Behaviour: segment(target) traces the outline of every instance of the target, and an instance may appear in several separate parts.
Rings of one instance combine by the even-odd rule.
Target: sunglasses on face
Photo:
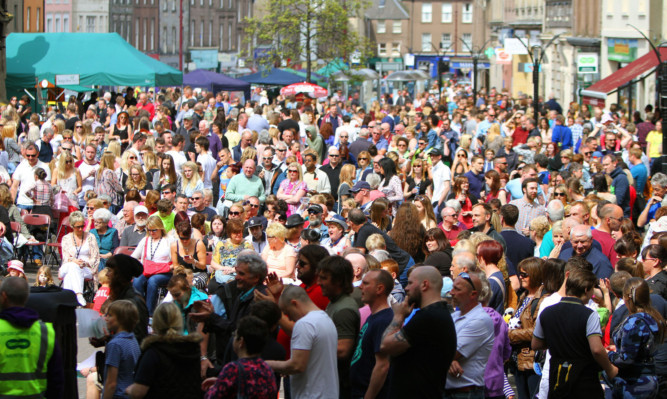
[[[358,159],[358,160],[363,161],[367,161],[368,159],[369,158],[361,157],[359,158]]]
[[[276,151],[281,152],[285,152],[288,150],[284,149],[278,149]]]
[[[235,211],[231,211],[230,210],[229,215],[238,216],[242,213],[241,212]]]
[[[289,173],[298,173],[298,170],[289,170]]]
[[[519,277],[523,279],[529,277],[529,276],[525,271],[524,273],[523,271],[519,273]]]
[[[469,274],[465,272],[463,272],[459,274],[458,277],[460,277],[469,283],[472,288],[472,289],[476,291],[476,289],[472,280]]]
[[[192,197],[193,200],[199,200],[203,197]]]
[[[158,229],[147,229],[148,232],[153,233],[158,231]]]
[[[37,157],[37,154],[26,154],[24,155],[28,158],[32,158]]]
[[[557,197],[559,196],[564,197],[567,195],[565,193],[561,192],[556,192],[555,191],[554,196],[558,196]]]

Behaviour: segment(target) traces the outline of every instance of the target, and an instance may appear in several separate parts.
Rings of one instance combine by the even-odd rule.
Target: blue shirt
[[[137,340],[132,332],[118,332],[112,338],[110,342],[106,345],[105,356],[105,376],[108,372],[108,367],[114,367],[118,369],[117,384],[113,397],[116,398],[126,398],[128,397],[124,392],[127,387],[133,383],[134,375],[134,370],[141,353]]]
[[[105,234],[100,237],[96,229],[91,229],[90,233],[96,237],[98,244],[100,254],[107,254],[113,252],[120,244],[117,230],[114,228],[108,228]]]
[[[478,175],[474,174],[471,169],[463,175],[468,178],[469,184],[469,190],[470,194],[474,196],[476,199],[480,199],[480,192],[485,188],[485,181],[483,172]]]
[[[592,246],[584,258],[593,265],[593,271],[597,278],[609,278],[613,274],[614,270],[608,258],[599,250]],[[574,254],[573,248],[568,248],[566,249],[562,249],[559,258],[564,261],[568,261]]]
[[[648,175],[647,169],[644,164],[640,162],[640,163],[631,167],[630,171],[635,183],[637,193],[639,194],[643,193],[647,181]]]
[[[561,143],[561,150],[571,149],[573,146],[573,138],[571,129],[568,127],[560,125],[556,125],[553,129],[552,134],[552,143]]]
[[[395,124],[395,120],[393,116],[389,115],[387,115],[382,119],[381,123],[388,123],[390,126],[390,131],[394,131]]]
[[[372,138],[369,138],[368,141],[375,145],[376,149],[379,150],[388,150],[388,144],[387,140],[383,137],[381,137],[377,144],[374,143]]]

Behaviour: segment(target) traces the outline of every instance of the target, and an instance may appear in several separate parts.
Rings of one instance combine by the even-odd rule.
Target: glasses
[[[187,240],[191,238],[190,236],[183,236],[179,235],[179,238],[182,240]]]
[[[84,227],[84,225],[77,225],[75,226],[71,226],[75,229],[83,229]]]
[[[148,229],[146,230],[150,233],[153,233],[158,231],[158,229]]]
[[[292,173],[298,173],[298,170],[290,170],[287,172]]]
[[[659,262],[659,259],[655,258],[644,258],[644,262],[649,261],[654,261]]]
[[[247,204],[252,208],[259,208],[259,205],[257,204]]]
[[[241,214],[241,212],[235,211],[231,211],[230,210],[229,215],[236,216],[242,215]]]
[[[404,144],[398,144],[398,147],[406,147],[406,145]]]
[[[63,140],[71,140],[74,138],[72,137],[63,137]]]
[[[193,200],[199,200],[203,197],[192,197]]]
[[[169,191],[163,191],[162,194],[165,195],[169,195],[172,193]]]
[[[587,156],[592,154],[592,152],[588,151],[590,152],[582,152],[584,153],[582,154]]]
[[[340,138],[349,138],[349,136],[345,135],[341,135]]]
[[[476,291],[476,289],[472,280],[469,274],[465,272],[463,272],[459,274],[458,277],[460,277],[469,283],[473,290]]]
[[[329,154],[329,157],[332,158],[337,158],[341,156],[337,154],[336,154]]]
[[[137,177],[141,176],[140,174],[136,173],[132,173],[131,176],[133,177]]]
[[[319,214],[319,212],[314,210],[308,210],[308,214],[310,215],[314,215]]]
[[[527,278],[530,276],[527,273],[522,271],[522,272],[519,273],[519,277],[523,279]]]
[[[457,155],[457,157],[465,158],[466,156],[464,154],[461,154]]]
[[[288,150],[284,149],[278,149],[276,151],[281,152],[285,152]]]
[[[128,159],[137,159],[137,157],[135,156],[132,156],[128,157]]]
[[[37,154],[26,154],[24,155],[28,158],[32,158],[37,157]]]
[[[65,161],[65,164],[71,164],[74,162],[71,160],[67,160],[69,161]]]
[[[83,126],[82,126],[78,125],[80,126],[75,126],[75,128],[80,129],[78,128],[83,128]]]
[[[361,160],[366,161],[370,158],[363,157],[359,157],[358,160]]]
[[[559,197],[559,196],[561,197],[565,197],[566,195],[566,193],[560,192],[556,192],[555,191],[554,196]]]
[[[426,143],[422,142],[417,143],[420,145],[426,145]]]

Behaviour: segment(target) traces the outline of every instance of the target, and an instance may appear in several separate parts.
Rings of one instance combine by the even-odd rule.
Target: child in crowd
[[[27,278],[24,272],[24,266],[22,262],[18,260],[12,260],[8,262],[8,277],[20,277],[27,280]]]
[[[98,274],[98,280],[101,286],[97,291],[94,298],[93,305],[93,310],[100,312],[103,316],[102,310],[102,306],[109,296],[110,292],[110,280],[108,276],[108,269],[104,268]]]
[[[134,370],[141,352],[137,341],[132,331],[138,322],[139,316],[138,311],[134,303],[128,300],[118,300],[111,303],[105,316],[109,333],[114,334],[106,346],[103,395],[103,399],[122,398],[129,397],[125,392],[126,388],[133,383]]]
[[[39,287],[47,287],[55,285],[51,271],[51,268],[48,266],[42,266],[38,269],[34,286]]]
[[[401,303],[405,298],[406,293],[398,280],[399,266],[395,260],[391,259],[388,259],[381,262],[381,268],[389,272],[394,280],[394,286],[388,299],[390,305],[397,303]]]

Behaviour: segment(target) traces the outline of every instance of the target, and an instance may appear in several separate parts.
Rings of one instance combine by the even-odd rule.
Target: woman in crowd
[[[207,250],[213,251],[217,244],[225,239],[226,239],[225,223],[225,219],[220,215],[215,215],[211,221],[211,230],[207,237]]]
[[[493,199],[498,199],[502,205],[507,204],[507,193],[505,189],[501,186],[500,175],[497,171],[492,169],[485,173],[485,180],[487,189],[486,191],[486,195],[484,199],[484,203],[489,203]]]
[[[601,173],[597,173],[592,177],[593,193],[602,199],[611,202],[612,204],[616,204],[616,196],[609,191],[610,180],[607,175]]]
[[[414,199],[417,196],[426,196],[430,199],[432,197],[433,187],[433,181],[429,178],[428,167],[428,163],[421,159],[416,159],[412,162],[410,175],[406,178],[406,182],[403,194],[406,201]]]
[[[496,310],[499,314],[504,314],[507,286],[505,277],[507,272],[500,269],[499,264],[503,256],[503,247],[499,242],[491,240],[487,240],[481,242],[477,247],[477,259],[479,263],[480,269],[484,271],[491,285],[493,293],[488,306]]]
[[[423,264],[435,266],[443,277],[451,277],[452,249],[448,240],[442,231],[438,227],[427,230],[424,236],[422,247],[422,250],[426,257]]]
[[[62,240],[62,265],[59,270],[59,276],[63,281],[63,288],[74,292],[80,305],[85,307],[86,301],[83,296],[84,279],[92,279],[94,274],[97,272],[100,261],[100,255],[99,250],[95,236],[84,231],[85,221],[83,214],[79,211],[75,211],[69,215],[69,222],[73,232],[64,236]]]
[[[301,200],[306,194],[307,190],[307,186],[302,177],[302,168],[295,162],[291,162],[287,168],[287,178],[282,181],[277,194],[277,198],[286,202],[288,206],[287,216],[289,217],[292,214],[297,213],[301,204]]]
[[[567,192],[571,202],[578,201],[582,201],[585,199],[585,195],[583,187],[580,180],[575,177],[571,177],[566,180],[565,185]]]
[[[663,270],[667,256],[667,249],[657,244],[650,244],[643,249],[641,254],[644,270],[645,278],[652,293],[660,295],[665,299],[667,299],[667,272]]]
[[[119,140],[121,144],[121,151],[125,151],[129,144],[130,144],[132,132],[131,126],[129,124],[129,114],[125,111],[123,111],[118,114],[117,119],[117,123],[113,125],[110,133],[109,134],[109,140]]]
[[[355,168],[353,164],[346,164],[342,166],[339,179],[340,179],[338,191],[338,198],[337,205],[338,203],[337,213],[340,213],[342,208],[342,204],[346,199],[354,197],[350,190],[354,185],[353,181],[355,176]]]
[[[195,191],[199,191],[204,189],[204,185],[200,174],[199,167],[196,163],[192,162],[187,162],[182,165],[182,191],[189,199]]]
[[[130,175],[130,168],[132,165],[139,164],[137,156],[135,152],[131,151],[125,151],[121,157],[119,175],[119,179],[121,186],[125,187]]]
[[[555,186],[550,200],[559,200],[564,204],[562,205],[566,206],[569,204],[570,200],[567,187],[563,184],[560,184]]]
[[[468,230],[473,227],[472,217],[472,206],[477,203],[477,199],[469,192],[469,182],[467,177],[463,176],[455,177],[452,189],[447,198],[447,200],[454,199],[459,202],[461,206],[461,210],[459,214],[459,221],[465,225]]]
[[[425,230],[428,230],[432,228],[437,227],[437,222],[435,214],[430,199],[426,196],[419,195],[415,197],[413,202],[417,209],[421,223]]]
[[[244,239],[243,232],[243,221],[239,219],[232,219],[230,218],[226,224],[226,228],[228,239],[219,243],[213,252],[210,268],[214,273],[215,280],[218,284],[222,284],[232,280],[235,274],[236,259],[239,253],[246,249],[253,249],[252,243]],[[216,290],[209,288],[209,292],[213,292]]]
[[[382,198],[379,198],[373,202],[370,209],[370,222],[376,227],[384,232],[391,230],[391,221],[390,217],[391,213],[391,209],[387,201]]]
[[[95,211],[93,215],[95,226],[95,228],[90,230],[90,233],[96,238],[99,250],[100,258],[99,266],[98,270],[102,270],[105,266],[107,260],[113,255],[115,250],[120,244],[118,232],[114,227],[109,227],[109,223],[112,217],[112,214],[108,209],[102,208]]]
[[[399,207],[392,225],[392,229],[388,234],[400,248],[407,252],[412,257],[416,263],[421,263],[424,259],[424,253],[422,250],[422,246],[426,230],[420,222],[419,212],[413,203],[407,202]]]
[[[148,180],[145,173],[140,165],[133,165],[129,167],[130,174],[130,178],[127,180],[125,188],[128,190],[135,189],[139,191],[143,198],[145,198],[146,193],[148,190],[152,190],[152,185]]]
[[[356,182],[364,180],[365,182],[367,174],[373,173],[373,170],[371,160],[371,154],[367,151],[362,151],[358,154],[357,161],[357,167],[356,174],[354,182]]]
[[[279,278],[284,278],[288,282],[295,278],[295,271],[297,254],[295,250],[285,242],[287,230],[281,223],[271,223],[266,230],[266,235],[269,245],[265,247],[261,255],[267,265],[269,273],[275,272]]]
[[[533,361],[535,354],[531,347],[533,331],[538,314],[542,291],[542,269],[544,261],[538,258],[533,257],[521,261],[518,266],[519,276],[521,283],[521,287],[525,290],[519,300],[519,306],[509,323],[509,337],[516,363],[515,375],[518,395],[520,399],[529,399],[534,398],[539,386],[540,377],[534,372]]]
[[[336,215],[332,218],[327,220],[326,223],[329,233],[329,237],[324,239],[321,245],[328,250],[331,255],[342,255],[346,249],[351,247],[351,243],[349,239],[346,235],[348,228],[344,218]]]
[[[172,302],[162,304],[154,311],[152,327],[154,334],[144,340],[141,345],[142,354],[138,361],[134,378],[134,383],[127,388],[126,392],[133,398],[156,398],[177,397],[187,399],[200,399],[204,396],[201,387],[200,364],[200,344],[202,337],[197,333],[183,335],[184,327],[183,317],[177,305]]]
[[[104,208],[104,204],[102,200],[97,198],[94,198],[87,201],[86,204],[87,217],[85,225],[85,231],[89,231],[95,227],[94,219],[93,216],[95,211],[99,209]]]
[[[8,156],[8,165],[7,170],[11,175],[21,161],[21,152],[20,148],[17,143],[17,135],[16,137],[17,129],[17,124],[12,121],[5,121],[4,125],[2,128],[2,136],[4,147],[7,152]]]
[[[150,190],[146,192],[144,200],[144,205],[148,210],[150,215],[154,214],[157,210],[157,202],[162,198],[159,192],[155,190]]]
[[[656,398],[659,391],[659,381],[654,368],[654,356],[659,346],[663,343],[665,334],[665,323],[663,317],[651,304],[649,285],[641,278],[634,277],[626,281],[623,291],[623,300],[629,312],[628,316],[614,332],[612,337],[615,345],[608,354],[610,360],[619,370],[617,377],[613,381],[612,398],[619,399],[631,397],[643,399]]]
[[[159,154],[159,171],[154,174],[154,178],[152,184],[158,191],[161,191],[162,187],[170,184],[174,184],[177,188],[177,192],[181,192],[180,188],[181,182],[179,177],[176,173],[174,162],[172,156],[168,154]]]
[[[531,220],[529,227],[530,235],[530,239],[535,242],[534,256],[540,257],[540,247],[543,241],[545,234],[549,231],[550,227],[548,220],[545,216],[539,216],[536,218]]]
[[[123,189],[117,176],[114,172],[114,163],[115,157],[110,153],[105,153],[100,160],[100,165],[95,175],[95,192],[99,195],[108,195],[111,199],[111,210],[113,213],[117,213],[122,203],[122,197]]]
[[[59,192],[65,192],[69,199],[78,203],[78,195],[82,189],[82,178],[78,169],[74,167],[74,159],[71,152],[63,152],[57,161],[57,167],[54,174],[52,172],[52,186],[57,187]]]
[[[385,198],[391,203],[392,214],[396,215],[396,211],[403,200],[403,191],[400,177],[396,173],[396,166],[393,160],[387,157],[380,159],[379,164],[380,172],[383,178],[378,189],[385,195]]]
[[[193,283],[195,287],[201,291],[205,291],[208,282],[206,246],[202,240],[196,240],[192,238],[192,233],[193,229],[190,221],[182,221],[175,225],[175,227],[178,237],[170,246],[172,264],[180,266],[186,269],[192,270],[194,274]]]
[[[135,290],[145,297],[149,315],[152,315],[157,304],[158,294],[158,288],[165,288],[172,275],[173,267],[169,242],[161,219],[157,215],[149,216],[146,226],[147,236],[140,241],[132,254],[132,257],[141,261],[144,266],[144,273],[140,276],[134,279],[133,284]]]

